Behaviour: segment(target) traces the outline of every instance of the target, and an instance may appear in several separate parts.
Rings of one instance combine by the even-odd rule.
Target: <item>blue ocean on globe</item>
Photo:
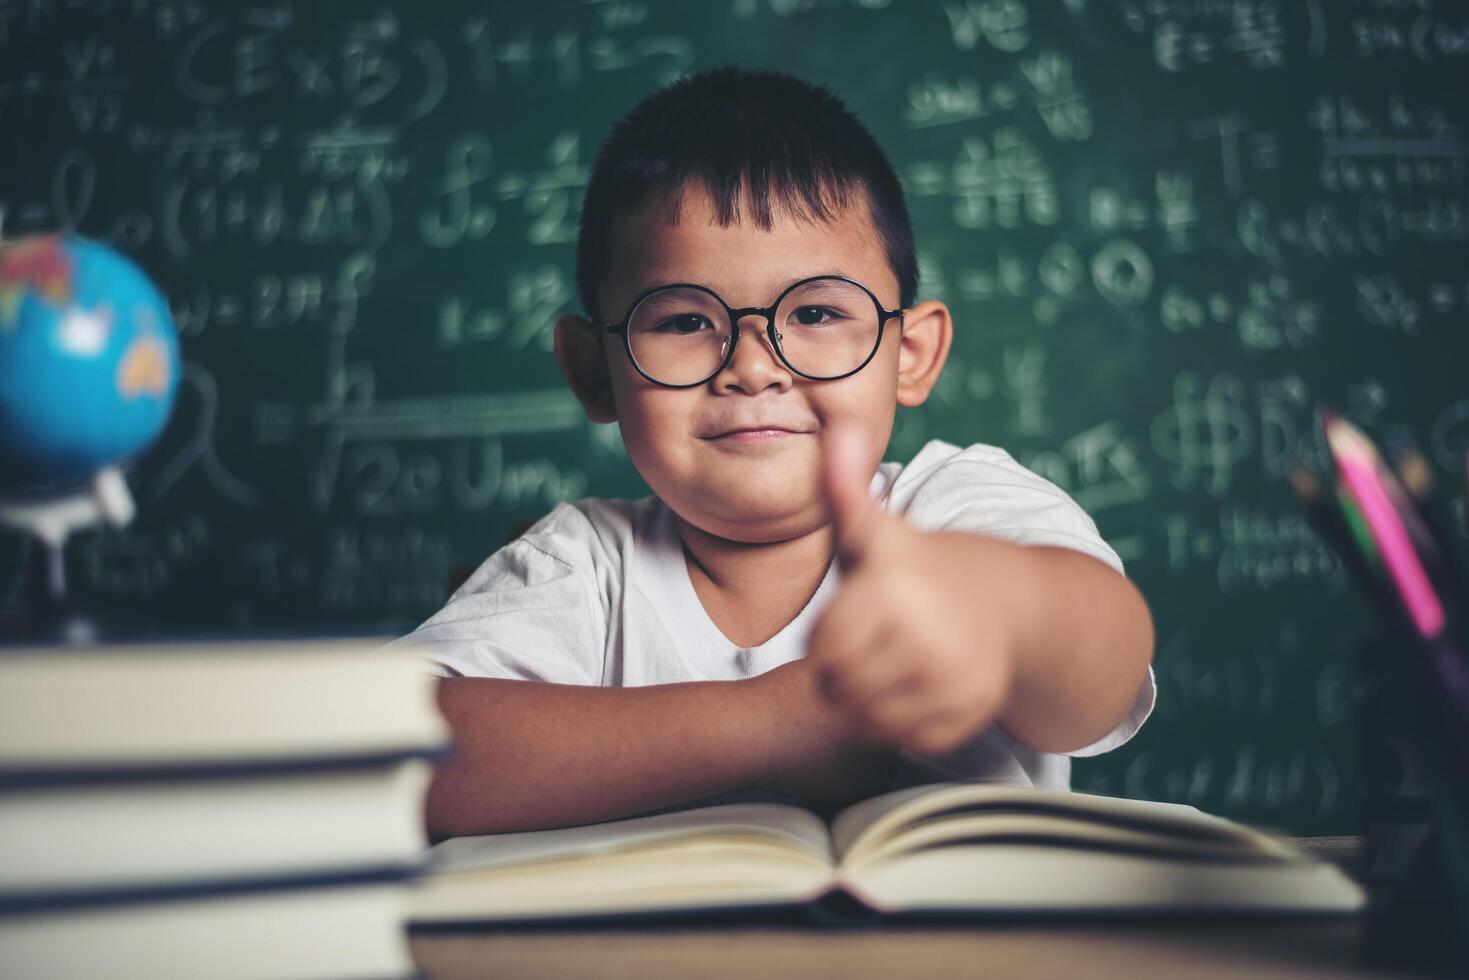
[[[108,247],[78,236],[46,235],[0,242],[0,498],[47,496],[82,488],[100,469],[125,463],[154,441],[165,426],[181,374],[176,329],[164,298],[136,265]]]

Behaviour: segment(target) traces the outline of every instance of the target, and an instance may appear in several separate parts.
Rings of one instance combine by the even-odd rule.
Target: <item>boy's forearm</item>
[[[427,795],[426,820],[431,838],[537,829],[613,819],[753,784],[764,774],[773,754],[768,690],[749,681],[713,681],[626,688],[609,688],[487,678],[448,678],[439,683],[438,700],[455,736],[454,755],[438,766]]]
[[[1128,707],[1152,659],[1154,640],[1152,620],[1141,594],[1129,580],[1098,560],[1066,547],[1024,546],[1022,568],[1014,579],[1022,626],[1012,692],[997,723],[1014,738],[1041,751],[1064,752],[1087,746],[1112,730]]]

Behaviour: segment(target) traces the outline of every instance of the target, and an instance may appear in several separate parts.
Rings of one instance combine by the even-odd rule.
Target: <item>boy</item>
[[[1088,516],[1062,492],[991,446],[929,442],[910,464],[882,463],[897,406],[921,405],[941,372],[952,334],[949,312],[941,302],[914,302],[917,275],[911,227],[896,174],[866,130],[831,93],[784,75],[723,69],[684,79],[644,100],[616,125],[600,150],[585,197],[578,250],[578,285],[587,317],[565,316],[556,324],[556,360],[591,421],[619,424],[625,449],[655,495],[638,501],[588,499],[560,506],[483,563],[436,615],[398,643],[424,644],[444,675],[438,700],[455,733],[456,754],[439,767],[425,805],[431,837],[526,830],[612,819],[742,790],[792,795],[824,812],[899,785],[942,779],[981,779],[1069,789],[1070,756],[1095,755],[1128,741],[1153,708],[1152,627],[1146,606]]]

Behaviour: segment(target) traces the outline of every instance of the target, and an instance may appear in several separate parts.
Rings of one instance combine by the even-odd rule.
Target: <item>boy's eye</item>
[[[660,332],[680,334],[691,334],[713,326],[707,318],[701,314],[693,313],[687,313],[668,317],[655,324],[653,329]]]
[[[808,306],[798,307],[792,311],[789,324],[797,326],[816,326],[824,323],[829,324],[841,318],[840,314],[829,308],[821,306]]]

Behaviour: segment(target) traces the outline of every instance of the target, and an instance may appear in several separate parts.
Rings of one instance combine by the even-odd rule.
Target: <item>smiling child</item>
[[[486,560],[437,613],[398,643],[424,646],[442,674],[439,701],[455,733],[456,754],[437,768],[426,817],[432,837],[586,824],[744,790],[793,796],[824,812],[899,785],[941,779],[972,779],[1069,789],[1071,757],[1098,755],[1129,740],[1153,709],[1152,626],[1146,605],[1088,516],[1065,493],[990,444],[931,441],[908,463],[883,462],[897,408],[922,405],[942,371],[954,328],[944,303],[918,300],[913,237],[900,182],[865,127],[828,91],[783,74],[720,68],[681,80],[644,100],[616,124],[600,149],[586,193],[578,249],[578,280],[585,316],[565,315],[556,326],[556,361],[592,422],[617,424],[629,457],[654,494],[639,501],[591,498],[563,504]]]

